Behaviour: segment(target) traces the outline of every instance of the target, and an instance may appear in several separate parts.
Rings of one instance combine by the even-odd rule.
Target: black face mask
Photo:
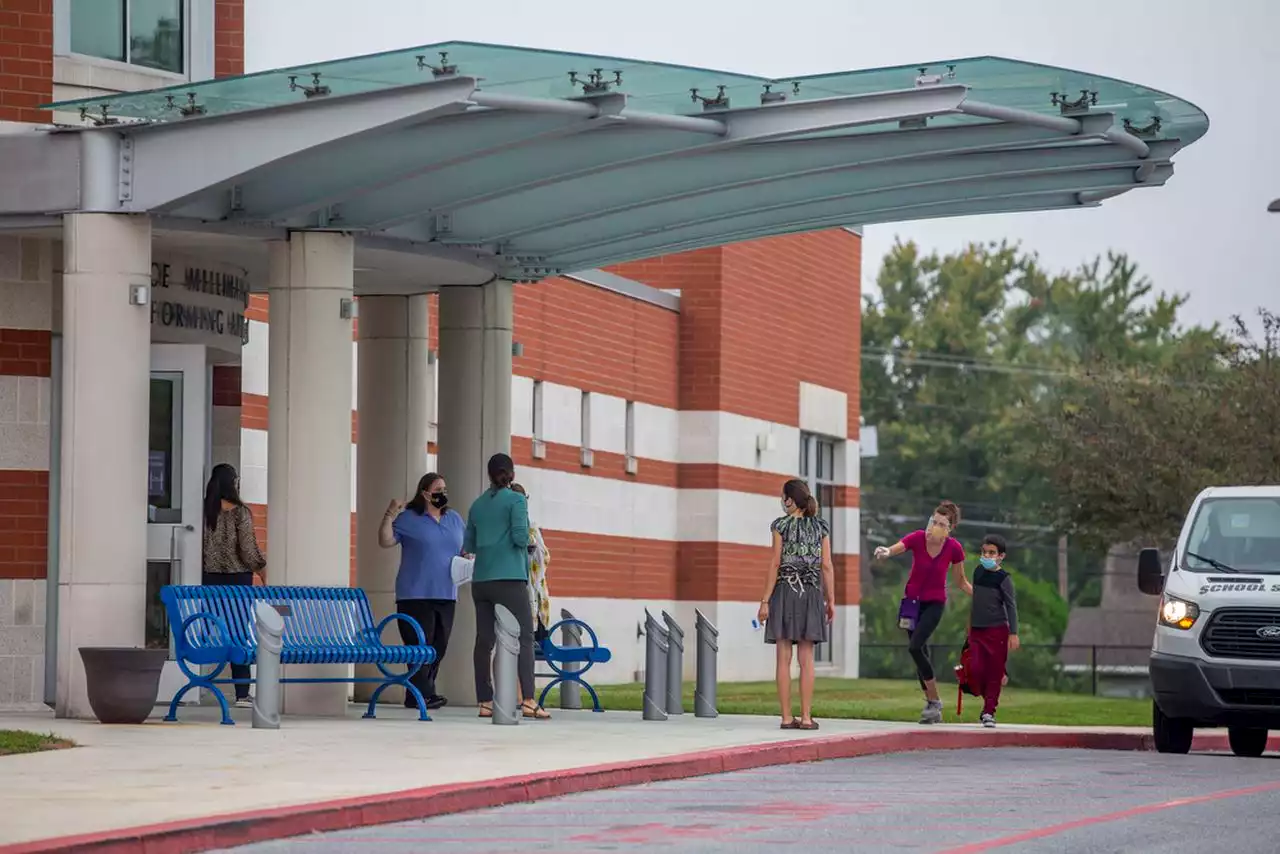
[[[432,505],[438,509],[442,509],[448,504],[448,497],[445,492],[431,494],[430,498]]]

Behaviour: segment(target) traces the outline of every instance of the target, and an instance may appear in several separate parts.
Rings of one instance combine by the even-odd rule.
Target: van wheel
[[[1244,757],[1261,757],[1266,749],[1269,732],[1265,729],[1232,727],[1228,729],[1228,740],[1233,753],[1237,756]]]
[[[1194,734],[1194,727],[1191,721],[1167,717],[1157,704],[1153,703],[1153,732],[1156,749],[1159,753],[1170,754],[1187,754],[1191,750]]]

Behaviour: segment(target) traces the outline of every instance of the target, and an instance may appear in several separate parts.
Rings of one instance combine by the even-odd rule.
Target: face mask
[[[448,502],[448,497],[445,492],[431,494],[430,498],[432,505],[438,509],[444,508]]]
[[[996,558],[983,556],[980,559],[981,566],[986,569],[989,570],[996,568],[998,564]]]

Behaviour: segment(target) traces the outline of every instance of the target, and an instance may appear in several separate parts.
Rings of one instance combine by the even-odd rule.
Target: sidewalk
[[[157,718],[141,726],[113,727],[90,721],[55,720],[51,715],[0,715],[0,728],[51,732],[76,741],[77,748],[0,759],[0,852],[68,850],[51,845],[17,846],[13,843],[91,835],[145,826],[166,825],[120,836],[120,845],[89,847],[90,839],[77,840],[75,850],[194,851],[212,847],[191,834],[194,828],[216,824],[222,828],[204,839],[222,844],[449,812],[597,788],[790,762],[918,749],[1011,745],[1145,749],[1149,741],[1146,732],[1129,730],[1070,730],[1008,726],[991,733],[974,727],[944,726],[922,730],[914,725],[863,721],[823,721],[820,733],[781,731],[773,717],[724,716],[710,721],[687,715],[662,722],[643,722],[637,712],[553,712],[554,720],[501,728],[476,718],[474,709],[444,709],[426,724],[404,709],[383,709],[375,721],[362,720],[352,706],[347,720],[286,718],[278,731],[251,729],[248,710],[237,710],[235,728],[216,725],[216,709],[188,708],[181,723],[165,724]],[[142,844],[146,837],[173,838],[161,847]]]

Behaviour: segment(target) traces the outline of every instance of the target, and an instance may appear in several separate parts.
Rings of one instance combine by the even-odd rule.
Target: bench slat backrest
[[[284,645],[288,648],[366,648],[379,642],[372,634],[376,625],[364,590],[352,588],[249,586],[166,586],[161,592],[174,636],[178,635],[184,621],[199,613],[214,614],[223,620],[231,637],[225,639],[216,625],[208,620],[195,621],[186,631],[185,644],[195,649],[229,646],[255,650],[257,645],[254,629],[254,604],[261,601],[276,607],[285,619]]]

